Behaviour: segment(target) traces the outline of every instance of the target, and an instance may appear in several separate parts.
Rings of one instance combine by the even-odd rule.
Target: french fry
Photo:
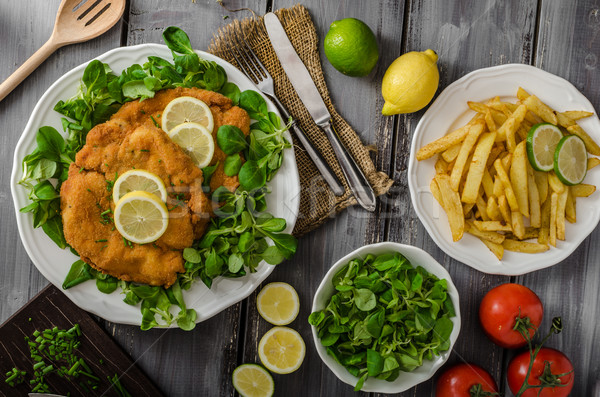
[[[424,160],[430,158],[436,154],[442,152],[451,147],[463,141],[467,135],[472,124],[468,124],[424,146],[417,151],[416,157],[418,161]]]
[[[514,150],[516,145],[515,136],[516,132],[523,120],[527,111],[527,107],[524,105],[520,105],[508,118],[505,123],[501,125],[497,132],[498,137],[496,139],[499,141],[506,140],[508,150],[512,153]]]
[[[461,144],[455,144],[441,153],[441,155],[445,161],[449,163],[455,160],[458,155],[459,152],[461,147]]]
[[[518,203],[508,176],[502,164],[501,160],[497,159],[494,164],[495,170],[496,168],[497,175],[500,179],[503,185],[506,198],[511,209],[511,211],[518,211],[519,209]]]
[[[517,211],[513,211],[511,214],[511,221],[512,231],[517,238],[521,240],[524,239],[525,231],[525,226],[522,214],[521,213]]]
[[[480,214],[481,219],[484,221],[489,221],[490,219],[487,213],[487,205],[485,201],[480,194],[479,196],[478,194],[476,201],[476,205],[478,210]]]
[[[504,252],[504,248],[502,244],[499,244],[480,238],[480,240],[483,244],[487,246],[490,251],[500,260],[502,260]]]
[[[444,207],[444,205],[440,191],[437,183],[435,178],[433,178],[430,183],[430,189],[433,196],[440,205],[440,206]]]
[[[567,199],[565,209],[565,214],[566,220],[570,222],[571,223],[575,223],[576,221],[576,200],[572,193],[572,189],[570,186],[567,190]]]
[[[482,121],[478,121],[471,126],[468,133],[463,142],[459,153],[456,159],[454,166],[450,175],[450,179],[453,190],[458,191],[459,184],[464,170],[465,165],[472,149],[484,129],[485,123]]]
[[[549,249],[548,245],[538,243],[521,241],[509,239],[505,239],[502,244],[505,250],[514,251],[524,253],[539,253],[547,251]]]
[[[573,197],[587,197],[594,193],[596,189],[595,185],[586,184],[582,183],[581,184],[575,185],[570,187],[573,195]]]
[[[499,233],[488,231],[482,231],[473,225],[473,221],[467,221],[465,225],[465,231],[470,234],[482,239],[493,242],[493,243],[500,244],[504,241],[505,237],[504,235]]]
[[[492,149],[489,156],[488,155],[488,160],[486,164],[486,168],[490,169],[490,173],[493,169],[493,164],[494,162],[498,157],[505,149],[502,145],[497,143]]]
[[[540,198],[540,203],[544,203],[548,196],[548,173],[544,172],[537,171],[533,170],[534,177],[538,190]]]
[[[506,151],[506,155],[501,158],[502,165],[504,169],[505,170],[509,170],[512,162],[512,154],[507,152]]]
[[[461,200],[466,203],[472,203],[476,202],[488,157],[493,146],[496,133],[494,132],[482,134],[475,148],[466,179],[465,186],[463,191]]]
[[[512,231],[511,225],[505,222],[501,221],[480,221],[476,220],[472,222],[474,226],[481,231],[493,232],[500,231]]]
[[[565,190],[565,186],[558,178],[553,171],[549,172],[548,173],[548,182],[551,189],[553,191],[560,194],[561,193]]]
[[[492,111],[488,108],[485,114],[484,118],[487,125],[489,131],[491,132],[495,132],[497,128],[496,129],[496,124],[492,116],[491,112]]]
[[[600,159],[596,157],[589,157],[587,163],[587,170],[590,170],[599,165],[600,165]]]
[[[435,178],[439,188],[444,208],[447,214],[453,240],[453,241],[457,241],[462,238],[464,231],[464,220],[463,211],[458,192],[452,189],[449,176],[444,174],[438,174],[433,178]]]
[[[567,127],[567,131],[572,134],[579,136],[583,141],[587,150],[589,153],[597,156],[600,155],[600,146],[589,136],[585,130],[576,124]]]
[[[546,200],[545,200],[541,207],[541,225],[538,237],[538,243],[543,244],[548,244],[549,240],[549,233],[551,217],[550,210],[551,212],[551,201],[550,197]]]
[[[556,238],[560,240],[565,240],[565,216],[566,204],[568,196],[568,187],[563,192],[559,194],[558,199],[557,205],[556,226]]]
[[[593,115],[594,114],[593,112],[583,111],[566,111],[560,113],[570,118],[575,121],[581,119],[589,117]]]
[[[492,220],[499,221],[503,219],[498,205],[495,197],[491,195],[488,199],[487,204],[487,214],[491,221]]]
[[[485,115],[488,111],[489,110],[488,106],[482,103],[478,102],[468,101],[467,104],[469,108],[478,113]]]
[[[463,215],[465,219],[469,217],[469,214],[472,210],[475,205],[476,204],[470,203],[465,203],[467,204],[463,204]]]
[[[534,95],[531,95],[522,101],[529,111],[535,114],[545,121],[552,124],[557,124],[557,117],[553,110],[545,104]]]
[[[499,198],[499,197],[504,195],[504,187],[500,179],[496,174],[496,176],[494,179],[493,191],[493,195]]]
[[[448,166],[448,162],[447,162],[441,157],[439,157],[436,162],[434,166],[436,173],[440,174],[444,174],[447,172]]]
[[[491,197],[493,194],[494,183],[487,167],[484,171],[482,178],[481,184],[484,190],[484,192],[487,197]]]
[[[551,202],[550,209],[549,237],[549,243],[556,247],[557,229],[557,223],[556,225],[557,217],[558,197],[558,193],[553,192],[550,197]]]
[[[511,222],[511,213],[509,205],[505,195],[500,195],[497,200],[498,202],[498,206],[504,222]]]
[[[530,96],[530,94],[521,87],[519,87],[517,91],[517,98],[522,102]]]
[[[508,238],[521,240],[536,239],[539,237],[540,228],[528,227],[526,227],[523,235],[521,238],[517,238],[513,233],[509,233],[505,234],[505,238]]]
[[[510,181],[514,191],[520,213],[525,217],[529,217],[529,200],[527,166],[529,163],[526,151],[526,141],[521,141],[514,150],[512,162],[510,170]]]
[[[541,225],[541,209],[540,198],[538,189],[534,176],[532,167],[528,163],[527,168],[528,194],[529,201],[530,223],[531,227],[539,228]]]

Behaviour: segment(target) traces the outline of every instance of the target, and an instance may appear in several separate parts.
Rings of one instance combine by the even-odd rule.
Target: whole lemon
[[[425,107],[432,99],[438,87],[439,81],[439,74],[437,63],[438,56],[433,50],[429,49],[423,52],[409,52],[398,57],[388,68],[382,80],[382,95],[385,101],[382,111],[382,114],[387,116],[397,114],[410,113],[415,112]]]
[[[346,75],[353,76],[364,76],[369,74],[377,62],[379,57],[378,45],[374,34],[368,26],[363,22],[354,18],[346,18],[331,23],[330,28],[324,39],[324,50],[326,56],[334,68]]]

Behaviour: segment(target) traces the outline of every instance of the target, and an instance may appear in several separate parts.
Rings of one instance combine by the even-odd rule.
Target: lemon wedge
[[[165,203],[167,199],[167,192],[164,183],[160,177],[148,171],[139,169],[135,169],[126,172],[119,176],[113,187],[113,200],[116,204],[122,196],[130,192],[135,191],[143,191],[154,194],[160,198]]]
[[[242,364],[235,369],[232,376],[233,385],[234,387],[242,397],[269,397],[273,395],[274,391],[274,382],[272,377],[269,372],[262,367],[256,364]]]
[[[261,339],[259,343],[258,350],[259,357],[263,365],[272,372],[280,374],[288,374],[298,369],[302,363],[305,356],[305,344],[300,334],[296,331],[287,327],[276,326],[267,332]]]
[[[298,315],[300,306],[298,294],[292,286],[283,282],[273,282],[265,286],[260,292],[257,297],[257,308],[259,313],[265,320],[274,325],[286,325],[292,322]]]
[[[575,135],[569,135],[562,138],[557,145],[554,157],[554,170],[556,175],[564,185],[571,186],[581,183],[585,178],[587,171],[587,151],[584,143],[582,139]]]
[[[214,140],[209,130],[201,124],[191,122],[187,122],[174,127],[169,133],[170,138],[176,143],[192,158],[194,162],[199,168],[203,168],[209,165],[214,154]]]
[[[115,207],[114,216],[115,227],[123,237],[132,242],[140,244],[151,243],[161,237],[167,229],[169,216],[167,208],[164,202],[154,194],[142,191],[133,191],[120,198]]]
[[[212,132],[214,125],[213,115],[207,104],[196,98],[188,96],[183,96],[175,99],[168,103],[163,112],[161,120],[162,124],[162,129],[169,134],[172,129],[181,124],[190,122],[197,123],[204,126],[209,132]]]

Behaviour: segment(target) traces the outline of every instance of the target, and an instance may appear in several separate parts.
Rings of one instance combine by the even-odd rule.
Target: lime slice
[[[155,195],[144,191],[135,191],[126,194],[118,201],[115,207],[114,216],[115,227],[123,237],[132,242],[140,244],[145,244],[155,241],[163,235],[167,228],[169,217],[167,207],[161,199]]]
[[[528,133],[526,147],[529,161],[533,168],[538,171],[549,171],[553,169],[554,165],[554,154],[557,146],[560,140],[563,136],[562,133],[558,127],[552,124],[546,123],[540,123],[533,126]]]
[[[273,395],[274,391],[274,382],[272,377],[269,372],[262,367],[256,364],[242,364],[235,369],[232,376],[233,385],[234,387],[242,397],[269,397]]]
[[[213,115],[207,104],[196,98],[188,96],[183,96],[175,99],[168,103],[163,112],[161,120],[163,130],[168,133],[174,128],[181,124],[191,122],[200,124],[207,128],[209,132],[212,132],[214,125]]]
[[[302,363],[305,355],[305,344],[302,338],[298,332],[290,328],[286,327],[277,326],[268,331],[261,339],[259,343],[258,350],[259,357],[263,365],[272,372],[279,374],[288,374],[298,369]]]
[[[275,325],[286,325],[292,322],[298,315],[300,306],[298,294],[292,286],[283,282],[273,282],[265,286],[260,292],[257,297],[257,308],[260,315],[268,322]]]
[[[154,194],[159,197],[162,201],[166,202],[167,198],[167,192],[164,184],[161,178],[154,174],[145,170],[135,169],[126,172],[119,176],[113,187],[113,199],[116,204],[125,194],[134,191],[143,191]]]
[[[214,153],[214,140],[209,130],[201,124],[189,122],[181,124],[172,129],[169,133],[170,138],[181,147],[193,160],[199,168],[203,168],[209,165]]]
[[[558,144],[554,157],[554,171],[558,178],[566,185],[573,185],[581,183],[585,178],[587,171],[587,152],[583,140],[575,135],[570,135],[562,138]]]

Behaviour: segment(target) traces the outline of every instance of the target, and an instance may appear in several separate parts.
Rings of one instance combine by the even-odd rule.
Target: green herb
[[[6,377],[5,381],[9,386],[14,387],[24,382],[26,373],[26,371],[23,371],[16,368],[13,368],[9,371],[5,373]]]
[[[393,381],[403,372],[410,372],[422,365],[424,360],[431,360],[435,356],[449,349],[453,322],[449,319],[455,315],[453,305],[447,291],[447,281],[439,279],[421,267],[414,268],[406,258],[397,252],[377,256],[369,255],[363,260],[353,259],[333,276],[332,283],[336,291],[324,310],[313,312],[309,317],[309,323],[317,328],[319,338],[329,355],[359,379],[354,390],[359,391],[368,377]]]

